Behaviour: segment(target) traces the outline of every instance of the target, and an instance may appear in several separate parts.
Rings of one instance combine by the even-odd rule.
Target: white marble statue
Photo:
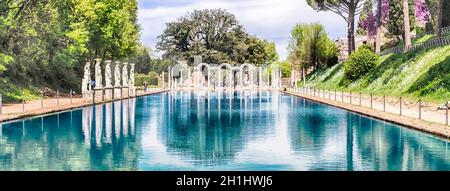
[[[95,59],[95,87],[98,88],[102,88],[102,76],[100,64],[101,63],[101,59]]]
[[[130,66],[130,70],[129,85],[133,87],[134,87],[135,83],[135,76],[134,72],[135,68],[135,64],[133,63],[131,63]]]
[[[115,61],[114,76],[116,77],[114,78],[115,84],[114,86],[116,87],[120,87],[121,85],[121,80],[120,65],[120,61]]]
[[[111,88],[112,86],[111,81],[112,77],[111,70],[111,60],[107,60],[106,62],[105,71],[105,85],[107,88]]]
[[[123,63],[122,76],[122,86],[127,87],[128,85],[128,66],[127,68],[128,63],[126,62]]]
[[[90,91],[91,89],[90,84],[89,86],[90,80],[90,62],[86,62],[85,66],[84,67],[84,75],[82,81],[82,92]]]

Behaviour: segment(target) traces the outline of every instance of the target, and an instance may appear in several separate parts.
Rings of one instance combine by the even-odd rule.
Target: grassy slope
[[[328,69],[321,70],[308,77],[307,81],[307,85],[328,89],[337,89],[341,90],[368,93],[372,93],[375,95],[383,95],[400,96],[414,98],[420,97],[426,100],[442,102],[450,97],[450,46],[424,50],[418,50],[402,54],[393,54],[380,57],[375,69],[365,76],[353,82],[349,82],[344,79],[344,74],[342,64],[336,65]]]

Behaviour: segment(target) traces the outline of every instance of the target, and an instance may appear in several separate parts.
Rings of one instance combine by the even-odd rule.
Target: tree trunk
[[[382,13],[381,8],[382,0],[378,0],[377,3],[377,16],[376,20],[377,24],[376,33],[376,38],[375,47],[376,53],[380,53],[381,51],[381,28],[382,24],[381,21]]]
[[[355,49],[355,41],[354,30],[355,8],[351,7],[349,9],[348,27],[348,37],[347,35],[348,41],[348,55],[350,55]]]
[[[404,38],[405,46],[407,47],[411,47],[411,43],[410,28],[409,10],[409,7],[408,0],[403,0],[403,7],[404,25]]]
[[[441,37],[442,29],[443,12],[443,10],[444,0],[438,0],[438,6],[437,21],[436,30],[436,34],[438,38]]]

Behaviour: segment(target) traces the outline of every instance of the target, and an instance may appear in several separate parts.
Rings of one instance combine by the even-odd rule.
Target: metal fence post
[[[361,90],[359,93],[359,106],[363,105],[362,104],[361,97]]]
[[[352,92],[350,90],[350,104],[352,104]]]
[[[418,102],[419,107],[418,105],[419,109],[419,119],[421,119],[421,99],[419,99],[419,104]]]
[[[57,96],[56,94],[57,100],[57,106],[59,106],[59,90],[57,90]]]
[[[372,109],[373,108],[372,105],[372,92],[370,95],[370,108]]]
[[[343,90],[341,90],[341,95],[342,103],[344,103],[344,97]]]
[[[400,115],[402,115],[402,97],[400,97]]]
[[[446,124],[448,127],[448,102],[447,100],[445,105],[446,109]]]
[[[22,112],[26,111],[25,110],[25,101],[26,100],[22,99]]]
[[[2,94],[0,94],[0,116],[2,113]]]
[[[383,96],[383,111],[385,112],[386,111],[385,104],[386,100],[386,96],[384,94]]]
[[[316,92],[315,87],[313,87],[313,95],[315,98],[315,94]]]
[[[328,99],[331,100],[331,92],[332,91],[328,90]]]
[[[72,90],[71,88],[70,91],[70,104],[74,103],[73,102],[73,101],[72,98],[73,100]]]
[[[337,99],[336,92],[336,88],[334,92],[335,102]]]
[[[43,103],[44,95],[45,94],[41,93],[41,109],[43,109]]]

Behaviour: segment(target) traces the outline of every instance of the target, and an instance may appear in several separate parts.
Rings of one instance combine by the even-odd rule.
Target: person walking
[[[146,81],[143,82],[144,88],[144,92],[147,92],[148,82]]]

